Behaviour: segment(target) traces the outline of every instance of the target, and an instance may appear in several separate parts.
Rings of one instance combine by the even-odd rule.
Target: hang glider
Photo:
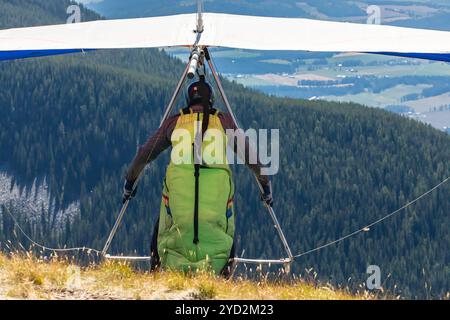
[[[328,52],[353,52],[383,54],[406,57],[418,58],[450,62],[450,32],[378,25],[372,25],[289,18],[275,18],[209,13],[202,14],[203,26],[201,33],[195,31],[198,20],[198,14],[188,14],[160,17],[132,19],[104,20],[71,24],[0,30],[0,60],[10,60],[31,57],[79,52],[83,51],[105,49],[176,47],[222,47],[242,49],[261,50]]]
[[[227,109],[233,120],[235,127],[239,127],[209,52],[208,47],[224,47],[242,49],[288,51],[333,52],[349,52],[372,53],[446,61],[450,62],[450,32],[385,26],[321,21],[305,19],[271,18],[209,13],[203,14],[199,3],[199,10],[197,14],[190,14],[150,18],[115,20],[103,20],[83,23],[0,30],[0,60],[8,60],[95,50],[108,49],[173,47],[188,47],[191,52],[188,63],[164,114],[162,123],[169,117],[183,88],[186,78],[193,78],[203,65],[205,72],[208,65]],[[287,258],[272,260],[233,258],[235,263],[283,265],[285,272],[289,273],[291,265],[298,256],[293,256],[289,245],[273,208],[269,205],[265,204],[280,239],[286,252]],[[149,261],[152,257],[135,257],[109,256],[108,251],[129,204],[129,198],[123,206],[101,253],[105,259],[137,261]],[[260,192],[264,192],[262,186],[255,175]],[[142,171],[133,188],[134,190],[142,175]]]

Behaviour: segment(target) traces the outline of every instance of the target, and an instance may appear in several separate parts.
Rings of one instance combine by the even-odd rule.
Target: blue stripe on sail
[[[431,60],[435,61],[439,61],[450,62],[450,54],[444,54],[424,53],[406,53],[386,52],[369,52],[367,53],[376,54],[387,55],[392,56],[403,57],[421,59]]]
[[[70,49],[64,50],[34,50],[12,51],[0,51],[0,61],[12,60],[38,57],[58,55],[65,54],[91,51],[93,50]]]
[[[63,50],[32,50],[10,51],[0,51],[0,61],[12,60],[30,58],[48,56],[59,55],[64,54],[84,52],[92,51],[95,49],[65,49]],[[411,58],[431,60],[435,61],[439,61],[450,62],[450,54],[419,53],[409,53],[387,52],[366,52],[372,54],[377,54],[393,56]]]

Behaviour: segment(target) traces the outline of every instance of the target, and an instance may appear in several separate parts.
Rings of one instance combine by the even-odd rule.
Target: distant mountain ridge
[[[375,0],[368,2],[360,0],[355,1],[345,0],[305,0],[301,1],[295,0],[265,0],[261,1],[249,0],[204,0],[205,11],[249,15],[307,18],[330,20],[366,22],[368,16],[367,9],[369,5],[378,5],[381,9],[382,23],[402,26],[440,29],[445,30],[450,30],[448,23],[450,16],[450,1],[426,1],[412,0],[408,1],[396,0]],[[100,0],[87,3],[87,6],[107,17],[112,18],[142,17],[196,12],[196,0],[170,0],[162,1],[130,0],[126,1],[118,0]]]

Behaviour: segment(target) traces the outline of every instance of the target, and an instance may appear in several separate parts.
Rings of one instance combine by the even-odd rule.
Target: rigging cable
[[[406,210],[408,208],[419,201],[423,198],[429,195],[450,181],[450,176],[440,183],[420,196],[406,204],[402,207],[381,218],[374,222],[360,229],[342,237],[330,242],[326,244],[310,250],[304,252],[293,257],[295,259],[299,258],[304,256],[321,250],[341,242],[347,239],[355,236],[361,233],[366,232],[372,227],[386,220],[402,211]]]
[[[15,217],[6,206],[4,206],[5,210],[2,211],[6,212],[9,215],[20,232],[24,237],[34,245],[44,250],[44,251],[63,252],[84,251],[89,252],[87,253],[93,252],[101,255],[101,251],[99,250],[86,247],[64,248],[51,248],[38,243],[35,241],[24,231]]]
[[[405,210],[411,206],[432,193],[450,181],[450,176],[437,185],[421,195],[415,199],[409,202],[400,208],[383,217],[372,223],[360,229],[342,237],[326,244],[304,252],[293,257],[295,259],[302,257],[321,250],[341,242],[357,235],[361,233],[365,232],[372,227],[386,220],[400,212]],[[46,251],[60,252],[81,251],[95,252],[95,253],[99,254],[103,253],[99,250],[85,247],[70,248],[66,248],[60,249],[47,247],[34,241],[21,227],[17,220],[6,206],[4,206],[6,212],[12,219],[14,223],[22,234],[33,244],[38,247]]]

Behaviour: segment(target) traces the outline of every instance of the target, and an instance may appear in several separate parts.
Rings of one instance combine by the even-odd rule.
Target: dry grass
[[[65,261],[54,259],[50,261],[45,261],[28,254],[16,254],[6,257],[0,253],[0,299],[136,299],[224,299],[241,300],[254,299],[258,300],[279,299],[287,299],[291,300],[304,299],[368,299],[372,297],[365,295],[356,297],[342,291],[335,290],[330,287],[319,287],[299,281],[291,283],[275,283],[268,281],[257,282],[246,280],[239,280],[227,281],[209,274],[186,275],[173,272],[163,272],[157,273],[137,272],[125,263],[106,262],[102,264],[82,269]]]

